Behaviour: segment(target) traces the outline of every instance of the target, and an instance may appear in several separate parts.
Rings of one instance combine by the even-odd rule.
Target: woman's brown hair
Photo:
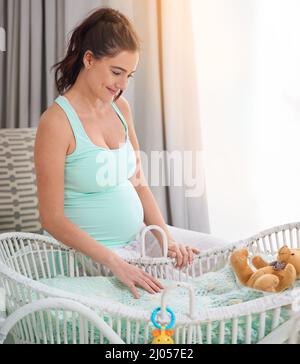
[[[64,59],[53,66],[55,70],[55,79],[57,90],[61,96],[67,90],[74,85],[80,72],[83,67],[83,58],[87,50],[91,51],[96,59],[100,59],[104,57],[114,57],[122,51],[140,51],[140,40],[130,21],[123,14],[116,10],[111,8],[101,8],[95,11],[78,26],[73,31],[68,46],[67,54]],[[121,90],[115,101],[122,95],[123,91]]]

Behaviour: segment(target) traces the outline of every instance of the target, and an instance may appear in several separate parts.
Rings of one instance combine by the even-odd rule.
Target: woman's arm
[[[138,295],[135,285],[137,285],[152,293],[157,292],[161,286],[159,282],[149,275],[145,275],[143,271],[127,263],[115,253],[89,236],[88,234],[64,216],[64,165],[70,138],[71,129],[59,107],[55,105],[46,112],[41,118],[36,137],[35,144],[35,164],[37,183],[40,219],[43,228],[49,232],[56,239],[66,245],[90,257],[95,261],[107,266],[123,283],[129,287],[136,298]]]

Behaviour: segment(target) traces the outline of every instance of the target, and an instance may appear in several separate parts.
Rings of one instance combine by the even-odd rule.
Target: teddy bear
[[[251,288],[268,292],[280,292],[288,288],[294,284],[296,278],[300,278],[300,249],[291,249],[284,245],[278,252],[277,261],[270,263],[268,263],[259,256],[253,256],[252,263],[257,270],[255,271],[249,266],[248,261],[249,252],[246,248],[237,250],[231,254],[230,259],[231,265],[239,281],[244,285]]]
[[[278,252],[277,258],[276,262],[269,263],[265,261],[259,256],[254,256],[252,260],[254,267],[258,269],[271,265],[275,267],[279,267],[284,265],[291,264],[293,265],[296,271],[296,279],[300,279],[300,249],[291,249],[287,246],[283,246]]]

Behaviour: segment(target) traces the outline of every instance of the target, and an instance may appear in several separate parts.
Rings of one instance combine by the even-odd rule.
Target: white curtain
[[[251,1],[229,0],[193,0],[193,9],[199,69],[199,80],[201,99],[201,115],[205,154],[207,190],[210,223],[213,233],[230,240],[242,239],[269,227],[300,220],[300,197],[299,193],[300,177],[299,157],[300,153],[298,138],[300,134],[300,73],[299,69],[300,55],[299,45],[300,31],[299,15],[300,11],[300,4],[298,0],[255,0]]]
[[[143,41],[143,49],[139,69],[139,74],[135,84],[135,92],[134,103],[136,126],[142,150],[146,152],[148,159],[153,151],[166,151],[170,157],[173,152],[178,153],[184,160],[184,152],[190,152],[190,159],[183,166],[183,173],[193,170],[196,177],[193,188],[189,188],[185,180],[182,186],[176,186],[171,170],[172,161],[167,155],[164,160],[166,179],[170,176],[171,180],[167,188],[159,187],[151,187],[154,194],[159,202],[165,218],[174,226],[205,232],[210,232],[208,217],[202,156],[201,126],[199,112],[199,99],[197,78],[195,76],[196,65],[191,7],[191,2],[187,0],[164,0],[160,1],[144,0],[134,0],[134,22]],[[148,181],[154,177],[149,170]]]

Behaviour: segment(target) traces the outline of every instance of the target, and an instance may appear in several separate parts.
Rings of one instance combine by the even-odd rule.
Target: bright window
[[[193,0],[194,26],[196,35],[200,93],[199,99],[206,159],[205,164],[209,210],[212,233],[233,240],[244,238],[263,229],[276,225],[289,222],[300,221],[300,69],[300,24],[299,20],[300,4],[298,0]]]

